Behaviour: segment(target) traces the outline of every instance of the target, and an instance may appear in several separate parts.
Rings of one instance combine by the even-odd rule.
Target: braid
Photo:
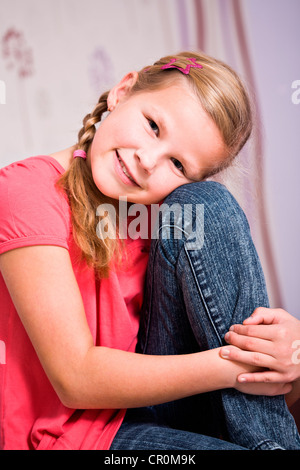
[[[81,158],[75,158],[72,162],[68,170],[62,175],[58,181],[58,186],[65,191],[68,196],[71,210],[74,240],[81,250],[82,258],[86,260],[89,265],[94,267],[102,277],[108,276],[108,265],[114,254],[119,254],[119,246],[115,239],[104,237],[102,240],[96,232],[97,223],[96,212],[97,206],[108,200],[98,189],[94,182],[90,168],[86,161]],[[102,94],[98,102],[93,111],[85,116],[82,127],[78,134],[78,139],[77,148],[87,152],[93,140],[96,130],[95,124],[99,122],[104,112],[107,111],[107,100],[108,92]],[[114,204],[116,201],[109,201]]]
[[[79,148],[87,152],[88,149],[94,137],[96,130],[95,124],[101,120],[102,115],[107,109],[107,99],[109,92],[105,92],[100,96],[99,100],[92,113],[86,115],[83,121],[83,126],[78,134],[78,148]]]

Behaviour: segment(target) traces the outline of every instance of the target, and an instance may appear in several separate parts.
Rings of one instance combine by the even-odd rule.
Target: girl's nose
[[[150,151],[140,149],[136,151],[136,157],[138,160],[139,164],[144,170],[150,174],[151,173],[152,173],[155,168],[157,164],[158,158],[154,151]]]

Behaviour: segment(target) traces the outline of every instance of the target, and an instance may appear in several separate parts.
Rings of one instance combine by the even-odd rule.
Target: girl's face
[[[203,110],[198,99],[185,81],[178,81],[167,88],[149,92],[141,92],[130,95],[125,85],[126,77],[119,85],[113,89],[109,97],[114,109],[101,124],[96,133],[88,154],[95,183],[102,193],[114,199],[126,197],[129,202],[144,204],[158,203],[176,188],[184,184],[201,180],[208,167],[214,166],[224,158],[226,151],[220,132],[214,122]]]

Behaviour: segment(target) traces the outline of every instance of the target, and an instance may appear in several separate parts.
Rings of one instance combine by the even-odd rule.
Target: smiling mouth
[[[121,168],[123,173],[133,185],[140,186],[137,183],[128,171],[128,170],[121,158],[117,150],[116,151],[116,155]]]

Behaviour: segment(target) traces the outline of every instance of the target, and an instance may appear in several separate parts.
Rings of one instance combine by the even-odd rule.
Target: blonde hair
[[[244,86],[236,73],[225,63],[202,53],[181,52],[177,55],[167,56],[158,61],[153,65],[145,67],[139,72],[137,80],[130,92],[132,94],[160,89],[167,86],[183,74],[175,69],[161,69],[162,66],[168,64],[172,58],[176,58],[176,66],[185,68],[191,57],[196,59],[204,68],[191,67],[189,73],[186,77],[198,97],[203,108],[216,124],[220,132],[227,150],[226,155],[222,162],[215,163],[208,169],[203,178],[207,178],[228,167],[234,158],[245,144],[250,135],[252,127],[252,119],[250,101]],[[82,253],[83,258],[103,277],[107,276],[112,258],[121,260],[122,254],[122,248],[118,239],[96,233],[97,220],[96,211],[98,205],[109,202],[116,205],[116,201],[111,200],[102,194],[95,184],[90,169],[85,160],[76,157],[70,167],[62,176],[58,183],[66,192],[69,198],[72,216],[73,236]],[[96,130],[95,125],[101,120],[103,113],[108,110],[107,101],[109,91],[101,95],[97,104],[91,113],[86,115],[83,121],[83,125],[78,134],[78,142],[76,148],[87,152],[93,140]]]

